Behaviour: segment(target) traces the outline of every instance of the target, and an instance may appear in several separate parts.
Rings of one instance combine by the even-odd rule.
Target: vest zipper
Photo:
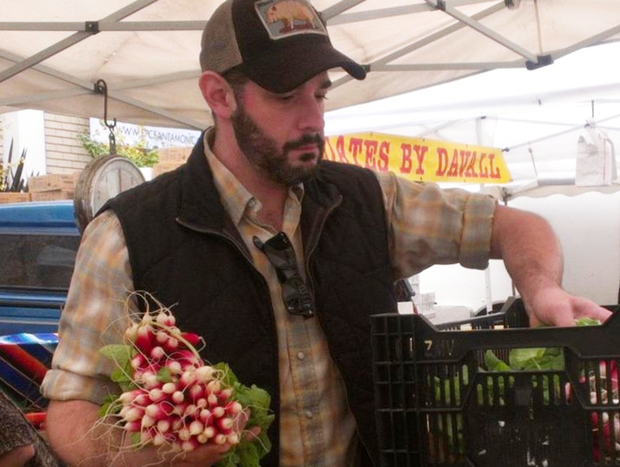
[[[326,222],[331,213],[340,205],[342,201],[341,195],[338,200],[331,205],[326,211],[320,222],[319,226],[315,229],[316,235],[312,232],[307,233],[310,240],[307,251],[304,251],[304,264],[306,277],[310,284],[311,289],[315,292],[314,282],[313,277],[310,272],[310,267],[311,257],[316,249],[320,237]]]

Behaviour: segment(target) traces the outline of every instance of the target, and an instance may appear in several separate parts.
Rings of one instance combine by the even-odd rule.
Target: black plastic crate
[[[603,435],[607,420],[617,421],[620,436],[620,400],[608,396],[618,383],[604,376],[618,366],[620,353],[620,313],[615,313],[604,325],[569,328],[528,328],[528,321],[520,299],[510,299],[501,312],[464,321],[435,326],[423,316],[390,314],[372,316],[373,375],[377,403],[376,416],[381,452],[381,467],[418,467],[466,466],[489,467],[551,467],[620,466],[620,439],[612,429],[609,436]],[[484,360],[488,350],[507,363],[510,350],[517,348],[540,348],[557,349],[563,356],[563,367],[556,370],[512,371],[488,371]]]

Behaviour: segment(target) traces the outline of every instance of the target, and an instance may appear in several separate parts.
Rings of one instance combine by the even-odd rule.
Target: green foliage
[[[130,346],[122,344],[105,345],[100,351],[105,357],[115,362],[116,366],[111,374],[110,379],[118,384],[122,391],[128,391],[134,388],[135,386],[131,376],[133,370],[131,366],[131,359],[135,353]],[[98,415],[102,417],[120,412],[121,405],[117,399],[118,395],[110,394],[105,399],[103,404],[99,409]]]
[[[100,351],[105,357],[116,362],[116,367],[112,372],[110,377],[112,381],[117,382],[123,391],[128,391],[135,388],[135,384],[131,377],[133,370],[131,366],[131,358],[135,355],[135,351],[131,346],[123,344],[113,344],[102,347]]]
[[[109,394],[105,396],[103,404],[99,407],[98,412],[98,416],[101,418],[111,415],[118,414],[122,408],[122,404],[118,400],[118,396],[115,394]]]
[[[141,139],[135,144],[128,144],[122,136],[115,135],[116,143],[116,154],[129,158],[137,167],[153,167],[159,160],[159,156],[156,149],[149,149],[145,139]],[[103,143],[93,140],[88,132],[84,132],[75,136],[90,156],[94,158],[110,154],[110,148],[109,143]]]
[[[270,408],[271,398],[268,392],[253,385],[249,387],[240,383],[228,365],[224,363],[220,363],[213,366],[224,374],[222,381],[225,386],[233,387],[233,398],[239,402],[242,406],[250,408],[250,416],[246,427],[258,426],[262,429],[256,440],[250,442],[242,438],[241,442],[228,451],[216,465],[218,467],[234,467],[238,466],[249,467],[260,467],[260,459],[271,450],[271,443],[267,435],[267,431],[275,417]]]
[[[512,369],[518,371],[533,371],[540,370],[555,371],[564,369],[564,361],[562,349],[558,348],[522,348],[511,350],[509,354],[509,364]]]
[[[87,132],[77,134],[76,138],[81,144],[83,148],[87,151],[90,156],[94,158],[104,156],[109,154],[109,145],[92,140],[90,136]]]
[[[584,318],[580,318],[576,319],[576,325],[579,326],[586,326],[599,325],[602,323],[597,319],[586,317],[582,317]]]
[[[561,348],[516,348],[509,351],[508,364],[497,358],[491,350],[487,350],[485,354],[485,363],[488,371],[537,371],[541,370],[548,371],[564,370],[565,366],[563,352]],[[577,326],[601,325],[600,321],[588,317],[574,320]]]
[[[486,368],[490,371],[501,372],[508,371],[512,370],[509,365],[502,360],[497,357],[491,350],[487,350],[484,355]]]

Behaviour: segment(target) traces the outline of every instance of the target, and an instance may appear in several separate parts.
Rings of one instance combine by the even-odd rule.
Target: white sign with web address
[[[135,145],[143,142],[144,146],[152,149],[156,148],[175,147],[193,147],[201,133],[201,131],[170,128],[152,127],[116,122],[115,133],[117,144],[126,144]],[[90,118],[90,136],[92,140],[107,144],[109,141],[109,131],[101,119]]]

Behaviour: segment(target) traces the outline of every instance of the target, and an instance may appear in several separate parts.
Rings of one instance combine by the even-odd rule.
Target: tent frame
[[[430,0],[409,6],[389,7],[360,12],[348,12],[355,7],[362,4],[366,0],[342,0],[320,12],[329,27],[414,13],[418,14],[433,11],[442,12],[455,20],[453,24],[364,65],[369,72],[402,72],[454,70],[463,70],[475,73],[500,68],[511,68],[524,67],[531,69],[551,64],[555,60],[580,48],[599,43],[620,33],[620,24],[596,35],[564,49],[542,54],[537,54],[520,46],[497,32],[483,25],[480,21],[504,10],[518,8],[521,0],[502,0],[470,17],[456,8],[460,7],[488,3],[488,0]],[[133,21],[125,19],[157,2],[159,0],[136,0],[97,21],[75,22],[0,22],[0,31],[69,31],[71,35],[28,57],[20,57],[0,48],[0,58],[15,64],[0,72],[0,84],[30,69],[76,86],[74,90],[38,93],[28,95],[0,97],[0,106],[27,108],[31,105],[36,108],[43,106],[45,101],[96,93],[95,84],[46,66],[42,62],[97,34],[114,31],[201,31],[207,21]],[[464,28],[469,28],[522,57],[522,60],[458,63],[443,63],[395,64],[395,60]],[[110,86],[109,94],[110,98],[156,115],[176,125],[197,129],[203,128],[204,124],[193,119],[175,114],[126,95],[125,91],[145,86],[181,79],[198,79],[201,70],[197,69],[191,72],[173,73],[148,80],[136,80]],[[345,76],[334,81],[334,88],[342,86],[351,81],[351,77]]]

